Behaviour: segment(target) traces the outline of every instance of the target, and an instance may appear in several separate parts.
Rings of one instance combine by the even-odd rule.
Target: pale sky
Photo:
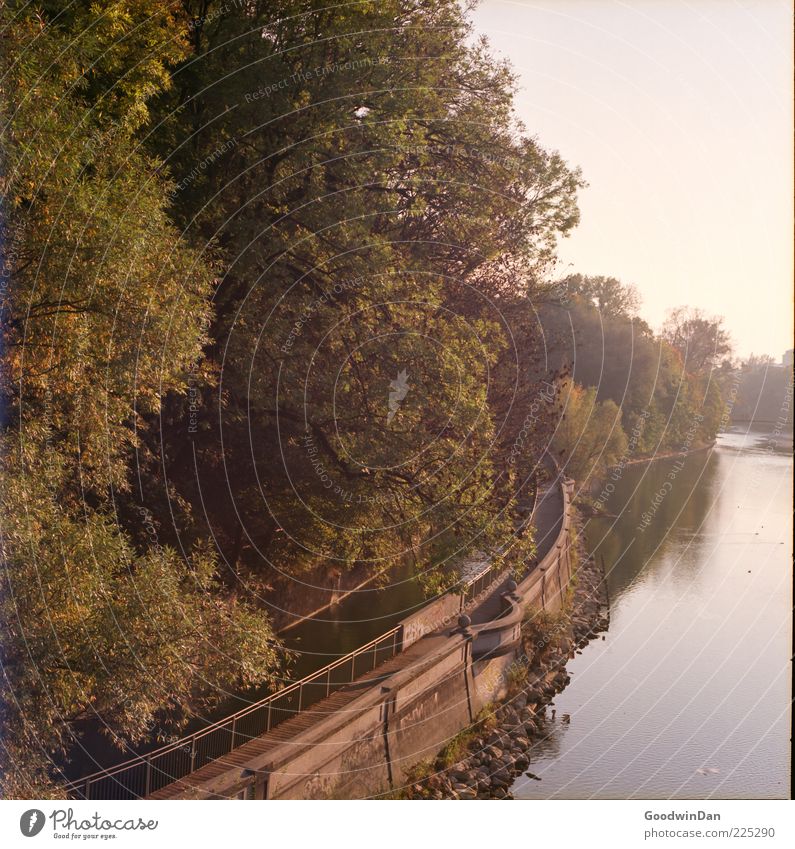
[[[495,52],[509,58],[521,77],[516,109],[531,134],[581,168],[590,186],[580,196],[581,224],[559,247],[562,266],[581,273],[610,275],[637,286],[643,298],[641,313],[656,329],[668,308],[687,303],[724,316],[739,355],[767,353],[778,359],[792,344],[793,285],[792,16],[790,4],[779,0],[628,0],[483,0],[473,17],[478,31],[488,36]]]

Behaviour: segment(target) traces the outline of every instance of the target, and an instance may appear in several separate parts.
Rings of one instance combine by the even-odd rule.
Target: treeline
[[[26,798],[59,793],[60,769],[86,724],[99,725],[120,747],[172,730],[235,687],[278,680],[284,659],[267,614],[275,582],[325,571],[329,579],[358,565],[377,573],[409,558],[432,590],[455,581],[454,559],[473,548],[532,549],[530,534],[513,541],[516,508],[551,431],[554,409],[534,403],[546,378],[543,343],[529,299],[554,262],[555,241],[576,225],[580,173],[528,135],[513,115],[514,74],[477,40],[456,0],[388,0],[337,5],[289,0],[164,4],[155,0],[40,0],[0,5],[2,124],[2,586],[0,598],[0,792]]]
[[[791,364],[787,365],[775,362],[769,355],[755,356],[751,355],[736,368],[734,378],[727,394],[727,401],[731,409],[731,421],[739,425],[757,425],[768,428],[793,429],[793,368]]]
[[[734,371],[730,358],[731,344],[720,318],[710,317],[695,309],[681,308],[671,310],[661,330],[656,334],[638,315],[640,299],[635,289],[613,278],[570,275],[553,286],[549,302],[538,304],[540,319],[547,339],[549,364],[554,368],[570,368],[571,378],[561,386],[562,414],[553,441],[570,474],[584,484],[604,473],[609,466],[667,452],[692,450],[712,443],[727,414],[724,398],[730,392]]]

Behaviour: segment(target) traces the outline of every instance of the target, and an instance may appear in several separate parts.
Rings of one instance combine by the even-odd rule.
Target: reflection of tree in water
[[[598,558],[604,558],[611,597],[615,598],[628,588],[642,572],[652,556],[658,564],[666,559],[664,555],[698,533],[712,503],[716,478],[717,458],[713,453],[701,452],[685,457],[666,458],[649,464],[626,467],[620,480],[614,482],[615,490],[607,501],[607,512],[617,515],[618,519],[596,519],[589,522],[587,528],[588,540]],[[679,558],[679,567],[687,569],[697,566],[694,557]]]
[[[793,447],[793,432],[791,430],[778,432],[774,431],[769,434],[762,437],[758,437],[754,442],[753,448],[755,453],[786,455],[791,454]]]

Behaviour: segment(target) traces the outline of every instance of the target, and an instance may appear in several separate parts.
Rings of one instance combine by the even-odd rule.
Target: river
[[[605,563],[611,604],[610,629],[567,665],[573,679],[548,711],[547,737],[535,746],[529,771],[542,780],[521,777],[512,788],[515,798],[789,798],[790,745],[792,565],[792,458],[787,445],[775,445],[762,433],[722,433],[713,451],[690,455],[684,462],[665,458],[649,464],[626,466],[607,502],[607,510],[618,517],[591,519],[585,528],[586,544]],[[652,521],[644,523],[643,514],[654,511]]]

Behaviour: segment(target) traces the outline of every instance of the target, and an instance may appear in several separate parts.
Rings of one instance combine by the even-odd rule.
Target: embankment
[[[535,778],[527,769],[532,764],[534,747],[543,741],[548,735],[546,717],[548,703],[570,682],[565,666],[576,652],[609,626],[609,607],[603,571],[578,541],[575,552],[578,562],[575,580],[562,608],[555,614],[539,613],[527,616],[523,627],[522,652],[507,671],[508,697],[500,703],[487,707],[472,726],[450,741],[433,762],[419,764],[410,776],[413,781],[398,795],[411,799],[511,799],[510,786],[522,773]]]
[[[500,595],[496,618],[453,626],[422,635],[424,626],[409,619],[402,623],[405,639],[402,653],[328,700],[319,702],[264,736],[250,741],[184,781],[171,786],[168,796],[172,798],[269,798],[288,799],[373,797],[393,792],[410,783],[415,765],[433,756],[462,730],[471,727],[486,706],[509,694],[511,666],[525,653],[522,627],[527,611],[552,617],[562,608],[572,574],[571,543],[572,481],[557,479],[545,504],[557,513],[544,546],[545,554],[518,584],[509,581]]]
[[[660,460],[686,456],[703,452],[711,449],[715,447],[716,441],[712,440],[711,442],[694,445],[685,450],[681,449],[667,451],[641,456],[627,460],[624,464],[625,466],[638,465],[654,462]]]

